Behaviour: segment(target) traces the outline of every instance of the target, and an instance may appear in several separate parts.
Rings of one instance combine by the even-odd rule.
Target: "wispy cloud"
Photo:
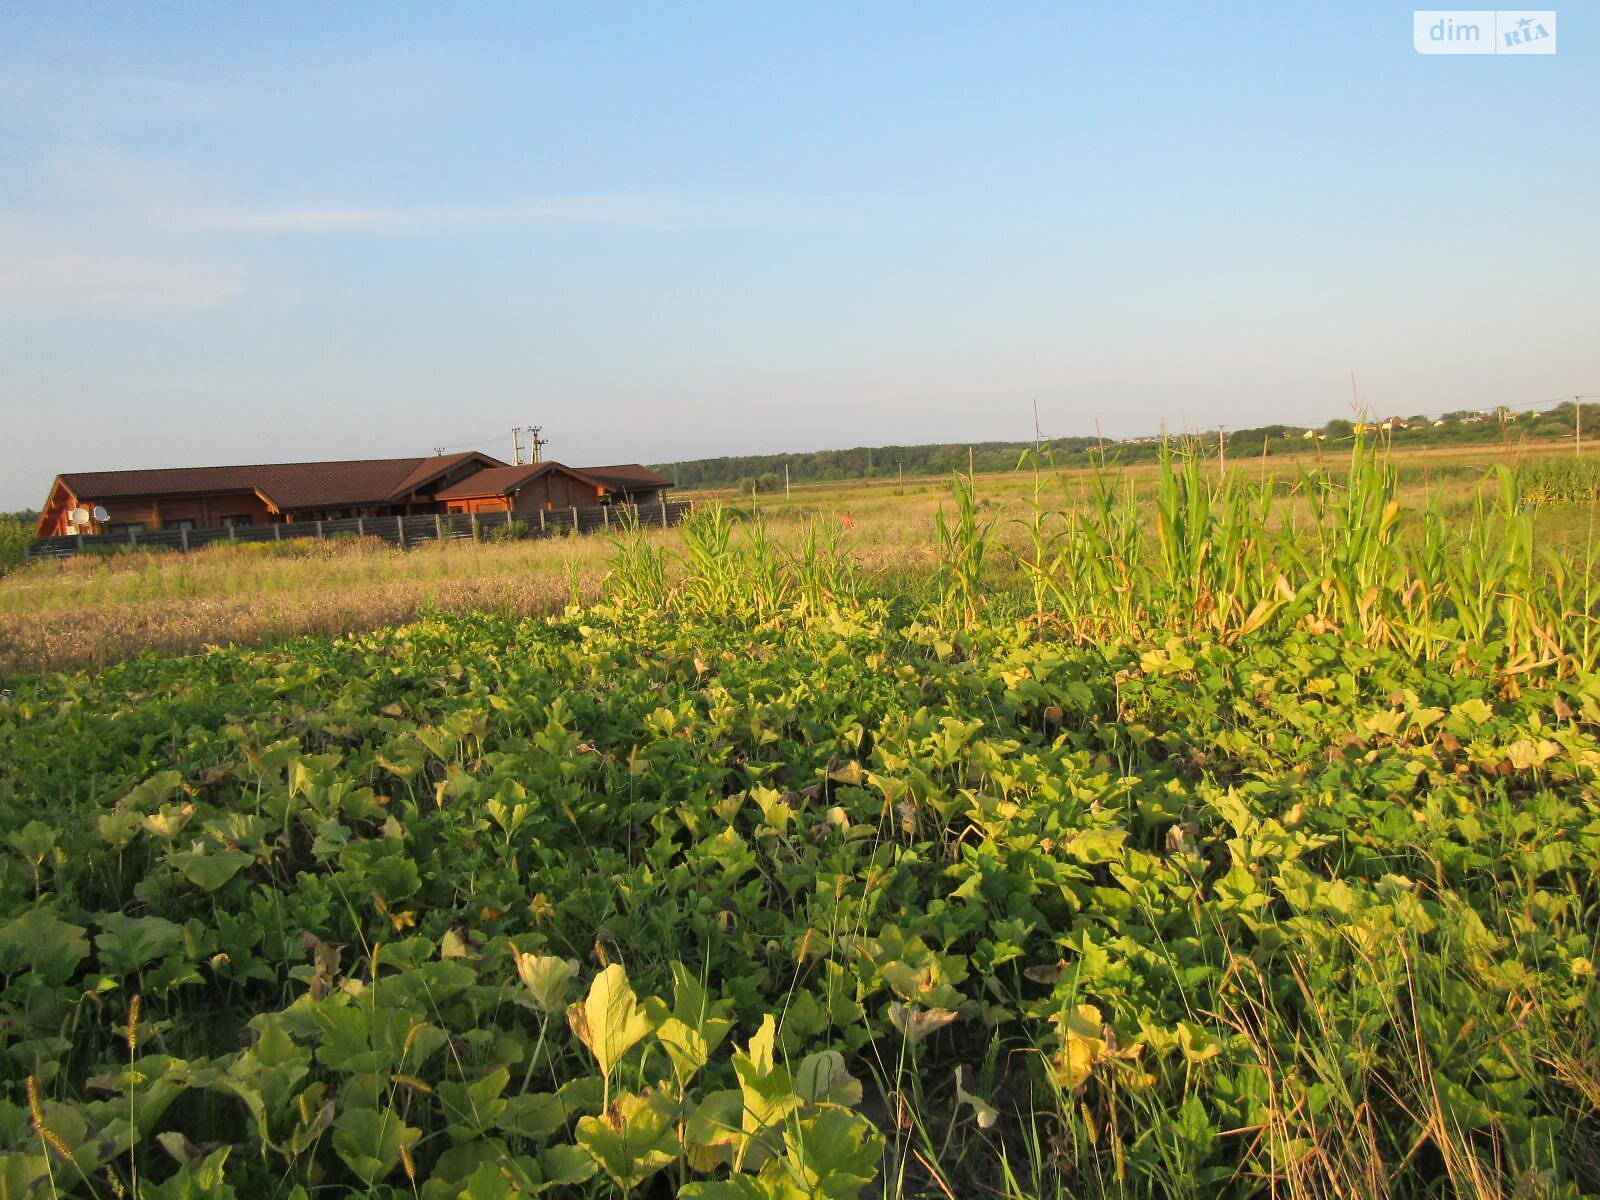
[[[178,211],[168,215],[172,225],[186,229],[267,234],[404,234],[556,224],[590,224],[666,229],[746,225],[796,225],[848,227],[866,224],[876,209],[903,201],[879,196],[805,198],[763,194],[692,195],[590,194],[471,204],[379,206],[299,206]]]
[[[244,286],[240,273],[226,264],[145,252],[106,251],[97,247],[0,229],[0,313],[38,315],[78,312],[149,314],[208,309],[224,302]]]

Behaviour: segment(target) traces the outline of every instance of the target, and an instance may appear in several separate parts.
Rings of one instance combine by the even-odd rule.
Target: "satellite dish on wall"
[[[84,508],[78,507],[70,510],[67,515],[69,523],[77,525],[81,525],[89,523],[90,519],[90,513]]]
[[[105,523],[109,518],[110,514],[103,506],[95,505],[92,511],[94,520],[99,523]]]

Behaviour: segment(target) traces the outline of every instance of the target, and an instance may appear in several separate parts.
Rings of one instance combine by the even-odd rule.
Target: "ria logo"
[[[1414,48],[1421,54],[1554,54],[1556,50],[1556,12],[1551,10],[1418,10],[1414,12]]]
[[[1544,39],[1550,39],[1553,48],[1553,36],[1544,25],[1531,16],[1523,15],[1516,22],[1515,28],[1502,33],[1503,44],[1508,48],[1525,47]],[[1552,14],[1550,23],[1552,27],[1554,23]]]

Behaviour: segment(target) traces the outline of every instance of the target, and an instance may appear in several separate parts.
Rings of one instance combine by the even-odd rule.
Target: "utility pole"
[[[1225,477],[1226,464],[1225,460],[1226,446],[1226,425],[1219,427],[1219,475]]]
[[[1575,456],[1581,456],[1581,396],[1574,396],[1575,431]]]
[[[513,465],[522,465],[521,453],[522,453],[520,437],[521,430],[520,427],[513,427],[511,432],[513,445]]]
[[[899,478],[899,489],[898,494],[904,496],[904,478],[903,459],[897,463]]]
[[[542,448],[549,443],[547,439],[542,438],[542,426],[534,426],[530,425],[527,429],[530,435],[530,463],[538,463],[543,461]]]
[[[788,461],[784,465],[784,483],[785,487],[786,501],[792,499],[792,494],[790,484],[790,474]]]

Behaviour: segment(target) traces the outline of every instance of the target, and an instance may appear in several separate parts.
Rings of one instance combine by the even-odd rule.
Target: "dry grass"
[[[212,548],[191,555],[143,554],[37,563],[0,583],[0,675],[108,665],[146,651],[185,654],[213,644],[258,644],[300,635],[334,635],[408,621],[428,610],[485,610],[527,615],[559,611],[575,593],[585,599],[598,593],[608,548],[600,538],[487,544],[449,543],[403,551],[375,541],[294,545],[290,553],[261,553],[269,546]]]
[[[406,622],[428,611],[488,611],[527,616],[559,612],[574,599],[585,603],[598,597],[614,547],[609,538],[592,536],[508,542],[426,544],[403,551],[377,540],[220,545],[190,554],[144,553],[36,562],[0,581],[0,676],[106,666],[150,651],[166,654],[194,653],[212,645],[259,645],[301,635],[340,635]],[[880,522],[865,531],[855,549],[866,570],[914,573],[930,569],[934,562],[931,503],[924,533],[920,521]],[[779,545],[793,547],[802,522],[780,516],[773,522]],[[676,530],[647,532],[650,542],[673,548],[680,539]]]
[[[583,602],[598,596],[613,549],[609,538],[594,536],[525,542],[427,544],[404,552],[376,541],[265,543],[214,547],[189,555],[146,553],[34,563],[0,580],[0,676],[109,665],[144,652],[191,653],[210,645],[261,644],[299,635],[335,635],[405,622],[426,611],[488,610],[528,616],[558,611],[574,597]],[[862,572],[902,586],[932,574],[939,561],[936,515],[951,508],[950,484],[941,478],[816,485],[795,488],[792,497],[764,496],[757,501],[780,552],[794,553],[807,521],[839,522],[848,512],[854,525],[845,542]],[[1404,501],[1411,505],[1439,504],[1447,515],[1467,511],[1492,465],[1537,457],[1516,448],[1397,455]],[[1003,542],[1018,542],[1036,481],[1031,471],[978,476],[977,513]],[[1581,545],[1594,531],[1594,515],[1587,506],[1570,506],[1536,516],[1544,543]],[[1340,471],[1345,461],[1331,453],[1325,462],[1284,458],[1230,463],[1240,471],[1289,481],[1319,464]],[[1074,468],[1045,479],[1047,503],[1074,507],[1089,495],[1091,472]],[[1153,511],[1157,468],[1139,465],[1116,472],[1144,512]],[[986,572],[991,587],[1019,586],[1008,555],[995,554]],[[658,530],[647,537],[675,548],[678,532]],[[751,503],[729,493],[714,497],[748,509]]]

